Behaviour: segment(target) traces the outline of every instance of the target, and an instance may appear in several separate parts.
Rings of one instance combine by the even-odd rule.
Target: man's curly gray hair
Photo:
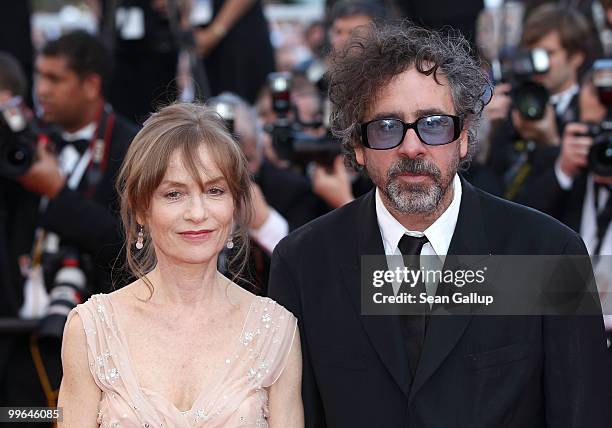
[[[361,145],[360,124],[380,93],[394,77],[412,67],[426,75],[432,75],[439,84],[438,75],[444,75],[449,83],[456,114],[464,119],[464,125],[468,131],[468,155],[461,160],[462,169],[468,165],[476,149],[476,133],[484,105],[483,94],[490,89],[490,81],[482,70],[479,61],[472,57],[470,45],[465,38],[458,34],[443,34],[416,26],[406,21],[373,24],[369,31],[352,38],[344,49],[331,57],[329,75],[330,99],[332,103],[331,126],[333,133],[342,140],[348,164],[357,170],[363,169],[356,163],[355,148]]]

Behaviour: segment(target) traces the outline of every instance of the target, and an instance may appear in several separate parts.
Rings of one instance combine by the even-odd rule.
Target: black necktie
[[[427,315],[424,313],[420,315],[407,315],[402,317],[405,345],[407,350],[411,374],[413,380],[419,362],[426,332]],[[425,237],[413,237],[405,234],[400,240],[398,246],[403,256],[413,256],[406,259],[406,267],[412,270],[420,270],[419,256],[423,247],[429,240]],[[426,290],[424,281],[418,281],[412,289],[412,294],[418,297],[422,293],[426,293]],[[422,304],[417,308],[426,312],[429,308],[429,304]]]

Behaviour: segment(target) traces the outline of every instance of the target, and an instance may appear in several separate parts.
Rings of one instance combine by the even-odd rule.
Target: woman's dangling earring
[[[139,225],[139,229],[135,246],[137,250],[141,250],[144,246],[144,227],[143,225]]]
[[[234,244],[233,240],[232,235],[230,235],[227,241],[226,245],[227,249],[231,249],[230,250],[234,248]]]

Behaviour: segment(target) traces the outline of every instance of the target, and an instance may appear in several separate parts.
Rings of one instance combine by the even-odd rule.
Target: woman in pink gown
[[[244,156],[218,116],[206,107],[188,104],[175,104],[164,108],[147,120],[130,147],[118,179],[122,218],[126,236],[127,263],[137,280],[113,293],[93,296],[70,313],[65,329],[62,356],[64,372],[58,405],[64,409],[62,427],[263,427],[303,427],[301,395],[301,357],[299,335],[294,316],[271,299],[254,296],[217,272],[217,259],[224,247],[235,248],[243,261],[247,251],[246,228],[251,214],[250,183]]]

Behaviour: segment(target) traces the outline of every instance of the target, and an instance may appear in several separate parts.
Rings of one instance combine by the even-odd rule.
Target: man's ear
[[[100,75],[93,73],[91,73],[82,78],[82,86],[84,93],[88,99],[93,100],[97,99],[98,97],[102,96],[102,79]]]
[[[464,128],[460,135],[459,141],[459,145],[460,157],[462,159],[466,157],[468,153],[469,144],[468,141],[468,130]]]
[[[365,166],[365,154],[364,150],[366,150],[360,145],[356,145],[355,148],[355,155],[357,163],[361,166]]]
[[[572,65],[577,69],[578,69],[583,65],[586,58],[585,53],[583,52],[576,52],[569,56],[569,60]]]

